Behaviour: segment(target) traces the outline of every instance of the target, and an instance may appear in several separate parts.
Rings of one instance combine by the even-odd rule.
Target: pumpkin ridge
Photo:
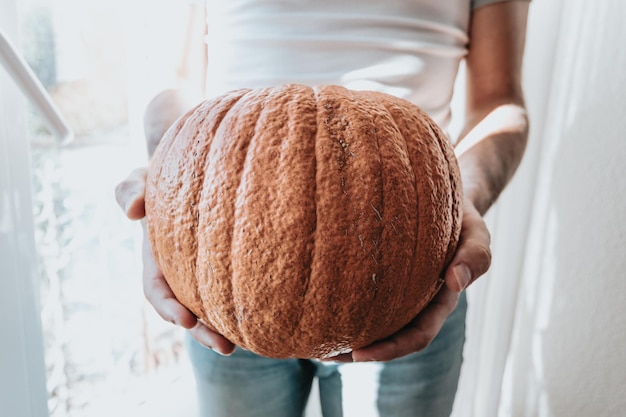
[[[376,239],[379,245],[384,244],[383,239],[385,224],[382,223],[385,216],[385,179],[386,179],[384,166],[383,153],[381,146],[380,137],[376,128],[376,122],[377,114],[370,115],[374,129],[373,135],[377,153],[376,158],[380,163],[379,179],[380,187],[379,195],[380,201],[376,206],[369,200],[369,204],[376,217],[378,217],[383,226],[379,228]],[[388,279],[384,270],[380,271],[380,261],[386,261],[382,259],[382,254],[378,249],[376,254],[372,254],[375,264],[376,271],[372,273],[372,279],[375,283],[374,294],[364,317],[371,317],[371,312],[376,308],[381,308],[377,304],[377,299],[380,295],[376,278],[386,280]],[[389,323],[388,315],[384,315],[385,324],[374,321],[363,320],[361,324],[361,330],[357,338],[363,335],[371,335],[376,333],[387,327]],[[384,109],[377,100],[373,99],[371,95],[366,92],[356,91],[349,94],[356,100],[360,99],[377,109]],[[359,340],[355,340],[355,348],[363,347],[363,341]],[[377,273],[382,271],[382,275]]]
[[[146,222],[148,234],[148,238],[153,249],[155,261],[163,273],[164,277],[170,286],[168,279],[169,274],[166,272],[168,265],[164,258],[166,254],[171,256],[171,253],[159,250],[161,249],[156,237],[161,232],[157,230],[162,228],[162,224],[156,222],[152,222],[153,215],[155,216],[159,209],[156,204],[161,200],[157,197],[163,194],[163,190],[159,189],[158,185],[163,175],[163,167],[159,165],[159,169],[155,171],[150,171],[147,178],[146,193],[144,197],[146,208]],[[151,163],[158,162],[162,159],[161,155],[165,156],[173,146],[179,130],[183,123],[181,119],[188,117],[190,112],[179,119],[175,127],[171,126],[163,137],[153,156]]]
[[[316,249],[317,227],[317,181],[312,181],[312,192],[315,197],[311,200],[315,203],[312,212],[315,217],[313,222],[314,228],[311,232],[311,250],[310,263],[307,271],[305,275],[305,281],[303,291],[302,302],[298,316],[295,321],[294,331],[289,340],[289,345],[295,347],[294,339],[301,336],[300,325],[306,309],[308,305],[306,301],[309,294],[309,288],[311,283],[312,271],[314,263]],[[317,87],[307,87],[313,96],[313,100],[315,104],[315,110],[316,114],[314,126],[311,139],[316,142],[319,120],[319,104]],[[317,175],[317,146],[314,146],[313,153],[313,168],[312,176],[314,180]],[[294,351],[299,351],[302,349],[299,345]]]
[[[446,189],[451,191],[453,186],[451,182],[450,162],[446,151],[446,147],[442,142],[442,131],[437,127],[433,126],[430,120],[426,119],[425,125],[430,135],[436,139],[436,148],[445,163],[435,165],[444,171],[444,176],[448,183]],[[455,245],[455,242],[452,242],[453,230],[453,225],[451,221],[445,229],[441,229],[445,234],[440,241],[447,242],[445,253],[438,267],[439,274],[436,284],[432,287],[428,297],[430,299],[434,298],[446,281],[442,278],[445,273],[445,269],[448,263],[447,261],[450,254],[451,246]],[[445,208],[448,214],[452,211],[454,197],[452,191],[446,194],[446,201]],[[444,208],[441,202],[442,198],[439,205],[440,210]],[[445,217],[450,219],[449,215]],[[438,222],[443,225],[444,222]]]
[[[444,134],[429,121],[425,121],[425,127],[430,135],[436,140],[436,145],[435,149],[439,152],[445,163],[437,165],[443,171],[443,175],[448,182],[446,189],[449,190],[453,187],[450,183],[451,177],[449,166],[449,160],[445,150],[445,146],[442,142],[440,135]],[[450,253],[451,239],[453,232],[452,224],[450,222],[444,230],[445,234],[442,238],[442,241],[447,241],[445,254],[442,260],[442,268],[440,269],[439,284],[432,295],[434,298],[434,296],[444,282],[441,275],[445,273],[445,267],[447,264],[447,259]],[[439,199],[441,208],[444,208],[449,214],[451,212],[453,204],[453,197],[452,193],[448,193]],[[444,199],[445,196],[445,204],[441,203]]]
[[[194,272],[198,270],[198,260],[197,247],[196,247],[194,259],[190,259],[190,264],[195,264],[193,277],[194,276],[196,281],[195,290],[193,297],[196,305],[198,306],[199,310],[196,314],[202,317],[206,315],[204,305],[200,291],[199,279],[197,273]],[[199,211],[198,204],[200,200],[200,196],[199,193],[192,193],[190,199],[194,208],[192,211],[192,216],[196,218],[194,240],[197,245],[199,233]],[[201,131],[200,127],[198,127],[195,134],[191,136],[190,142],[199,141]],[[198,182],[203,182],[204,176],[204,170],[200,170],[199,175]],[[203,118],[202,116],[198,126],[204,126],[204,123],[207,118],[206,112]],[[205,152],[205,161],[201,164],[203,167],[206,163],[206,156],[209,152]],[[210,108],[212,109],[218,104],[216,103]],[[203,107],[199,106],[196,110],[197,111]],[[205,147],[201,146],[201,150]]]
[[[203,145],[201,149],[204,159],[201,164],[202,168],[198,173],[198,182],[202,183],[202,190],[204,188],[207,166],[210,162],[209,156],[215,135],[222,121],[225,119],[232,108],[245,94],[244,90],[240,90],[226,96],[221,96],[211,103],[214,104],[208,109],[199,125],[204,127],[204,121],[209,119],[209,129],[206,129],[206,133]],[[195,233],[195,242],[199,242],[200,234],[203,229],[200,226],[200,204],[203,197],[202,193],[197,193],[191,196],[194,202],[196,222]],[[207,315],[201,293],[200,276],[196,272],[196,299],[199,300],[199,306],[203,319]],[[201,260],[196,249],[195,264],[195,271],[199,271]],[[208,260],[203,260],[209,264],[209,270],[212,271],[212,266]],[[213,112],[219,109],[218,115],[214,117]],[[191,139],[197,141],[197,135]],[[200,133],[200,129],[198,129],[198,137]]]
[[[202,206],[204,210],[200,214],[203,233],[199,239],[199,246],[203,251],[198,258],[203,260],[200,276],[203,280],[201,291],[204,304],[211,308],[205,312],[208,325],[234,343],[241,346],[241,337],[232,324],[237,315],[232,297],[233,288],[232,281],[233,272],[230,257],[232,250],[232,225],[235,201],[232,196],[236,190],[231,187],[233,180],[239,178],[244,162],[236,159],[238,153],[236,147],[246,140],[235,126],[245,124],[241,118],[247,114],[244,109],[255,106],[252,100],[260,91],[238,90],[241,95],[235,103],[229,106],[225,115],[215,132],[208,154],[202,191]]]
[[[259,120],[262,118],[266,101],[271,92],[271,89],[264,89],[259,91],[259,97],[256,96],[254,105],[258,106],[260,110],[256,114],[253,125],[252,133],[245,144],[245,155],[241,166],[238,172],[238,183],[235,188],[234,200],[231,202],[234,206],[231,224],[230,240],[228,242],[228,249],[231,259],[235,255],[233,241],[235,237],[237,225],[236,219],[239,218],[239,210],[237,206],[237,202],[244,191],[241,189],[244,182],[244,175],[253,158],[251,151],[253,141],[258,140],[259,124]],[[249,347],[249,338],[248,334],[244,329],[243,322],[245,319],[245,313],[242,306],[242,312],[234,312],[238,333],[242,339],[243,345]],[[229,284],[229,292],[232,297],[232,305],[244,305],[241,295],[236,294],[233,290],[233,282],[236,278],[234,269],[230,261],[229,266],[230,277],[226,280]]]
[[[405,133],[405,129],[402,129],[398,121],[399,117],[393,109],[396,107],[396,104],[388,100],[386,96],[379,95],[384,107],[387,111],[392,122],[402,138],[410,169],[413,174],[414,182],[415,200],[415,216],[416,220],[414,230],[410,232],[413,233],[416,238],[413,247],[409,269],[409,274],[413,274],[415,272],[417,260],[415,255],[418,253],[420,241],[418,239],[421,226],[419,219],[421,196],[419,190],[419,182],[416,173],[416,168],[410,155],[411,153],[408,147],[408,141]],[[405,293],[408,289],[408,284],[405,280],[402,290],[399,290],[396,298]],[[416,279],[418,277],[411,277],[412,279]]]
[[[204,315],[203,303],[197,287],[198,281],[196,273],[197,263],[197,241],[193,239],[187,239],[189,245],[185,245],[185,242],[172,242],[176,246],[186,247],[187,256],[183,257],[182,264],[180,255],[170,249],[164,250],[155,245],[155,259],[176,296],[180,299],[200,318]],[[220,102],[208,103],[204,102],[197,105],[182,116],[168,129],[163,139],[163,146],[158,147],[152,160],[160,165],[169,158],[171,152],[187,155],[189,153],[190,143],[194,143],[200,135],[201,130],[198,126],[202,126],[206,118],[206,113]],[[147,207],[154,208],[156,213],[167,216],[172,216],[171,212],[163,213],[163,196],[147,196],[148,202]],[[193,191],[193,185],[175,188],[180,197],[181,193],[188,195],[192,202],[191,207],[196,206],[197,200],[196,195]],[[189,268],[191,272],[184,274],[189,284],[183,288],[178,284],[177,277],[179,268]],[[178,219],[188,219],[178,222],[187,226],[193,223],[192,219],[195,215],[192,208],[188,214]],[[170,257],[175,256],[177,267],[173,269],[172,265],[164,264],[164,255]],[[187,137],[180,133],[188,129],[193,132]],[[164,192],[166,198],[174,190],[170,187],[168,191]],[[192,166],[190,171],[199,172],[198,166]],[[157,176],[162,177],[162,170],[158,170]],[[203,148],[201,143],[198,148]]]
[[[440,275],[445,265],[445,260],[450,243],[449,241],[451,237],[450,226],[447,216],[441,216],[444,211],[449,212],[449,202],[444,209],[440,195],[433,195],[434,199],[426,199],[427,204],[431,205],[429,214],[435,215],[431,226],[436,228],[428,230],[424,236],[418,235],[420,243],[429,238],[432,243],[431,250],[435,247],[444,244],[445,248],[438,248],[431,256],[440,255],[436,258],[437,264],[430,259],[428,273],[437,274],[436,280],[429,288],[425,288],[424,299],[431,300],[443,285]],[[421,183],[423,187],[434,192],[439,190],[443,182],[446,193],[446,201],[451,201],[452,197],[449,192],[451,188],[448,163],[439,134],[443,134],[439,128],[433,129],[429,117],[419,117],[420,130],[425,131],[424,137],[430,137],[435,139],[434,145],[425,149],[431,152],[430,157],[424,158],[425,169],[429,171],[428,178],[438,178],[437,181],[428,181],[427,184]],[[425,114],[419,107],[416,111],[416,115]],[[421,195],[429,195],[422,191]]]
[[[163,167],[160,163],[162,159],[166,157],[175,144],[179,133],[186,121],[200,105],[196,107],[182,116],[172,125],[168,129],[164,135],[152,158],[151,163],[159,162],[159,169],[156,171],[151,171],[147,178],[147,184],[153,184],[154,187],[147,186],[145,198],[146,202],[146,213],[148,234],[154,254],[155,261],[164,274],[166,282],[170,274],[166,273],[168,264],[163,259],[166,254],[171,256],[171,253],[159,250],[158,242],[154,240],[157,229],[161,224],[149,221],[159,210],[158,204],[161,199],[159,198],[164,192],[156,186],[163,175]]]
[[[195,142],[200,143],[201,134],[203,131],[204,124],[207,119],[207,113],[210,113],[213,108],[219,104],[217,101],[210,106],[200,105],[194,109],[194,110],[185,121],[185,124],[196,115],[200,116],[196,126],[195,133],[190,136],[186,143],[192,144]],[[196,291],[191,295],[193,298],[194,306],[199,310],[193,313],[200,317],[205,316],[205,310],[199,288],[199,284],[198,277],[196,273],[198,266],[197,248],[192,253],[192,259],[189,260],[189,264],[193,266],[193,274],[188,275],[195,278],[196,285],[190,287]],[[189,198],[192,209],[190,217],[196,217],[195,227],[194,240],[197,244],[199,230],[198,213],[198,203],[201,196],[197,193],[190,193]],[[193,176],[198,182],[203,182],[204,171],[195,169]],[[203,151],[204,146],[200,145],[198,148]],[[196,151],[193,159],[197,159]],[[199,173],[199,178],[196,178],[197,173]],[[196,149],[195,146],[192,145],[192,149]],[[204,107],[210,107],[205,110]],[[200,165],[205,165],[202,162]]]
[[[422,233],[418,233],[418,245],[423,245],[425,241],[434,241],[434,246],[438,244],[442,241],[441,236],[436,235],[432,230],[424,231],[422,227]],[[426,176],[429,178],[434,175],[436,169],[442,165],[438,163],[433,151],[433,157],[427,157],[421,160],[424,162],[424,169],[430,173]],[[432,215],[432,211],[439,211],[431,207],[440,204],[436,198],[438,197],[433,195],[434,199],[419,199],[424,203],[420,204],[420,212],[424,212],[428,216]],[[438,275],[436,283],[427,289],[423,289],[424,293],[423,298],[430,301],[434,296],[440,287],[440,283]],[[430,181],[417,181],[420,191],[419,195],[424,196],[429,195],[428,191],[435,191],[430,186],[432,185]],[[427,273],[440,273],[441,265],[437,265],[434,269],[428,268]],[[438,219],[430,219],[433,227],[439,225]],[[433,266],[433,258],[427,260],[430,268]],[[424,211],[421,204],[425,204],[429,206]],[[430,126],[425,126],[421,121],[420,129]],[[439,145],[434,148],[440,152]],[[428,150],[433,150],[431,145]],[[419,310],[426,306],[422,305]],[[423,222],[428,226],[428,222]],[[446,243],[446,251],[448,245]]]
[[[446,161],[446,168],[448,172],[450,180],[450,205],[449,209],[450,213],[449,217],[452,221],[450,228],[450,233],[448,249],[446,254],[444,267],[447,268],[455,254],[460,234],[462,215],[462,180],[456,163],[454,163],[456,158],[452,150],[451,146],[446,146],[449,144],[441,142],[449,140],[442,132],[434,135],[439,141],[440,147]],[[436,132],[439,128],[429,121],[430,128]],[[445,268],[442,272],[442,280],[445,273]]]
[[[301,313],[298,320],[298,332],[297,336],[301,338],[306,332],[312,330],[307,327],[303,327],[308,323],[303,323],[306,313],[312,314],[308,306],[316,304],[310,300],[315,298],[317,287],[313,279],[315,275],[314,265],[317,265],[319,237],[318,230],[319,226],[318,222],[320,206],[320,197],[318,183],[318,177],[320,174],[320,168],[319,164],[321,148],[318,138],[320,130],[321,123],[324,123],[325,115],[323,107],[321,103],[323,92],[320,86],[311,87],[315,103],[316,118],[315,119],[315,134],[314,138],[315,142],[313,156],[315,163],[312,183],[314,196],[313,200],[315,205],[313,210],[316,219],[314,231],[312,237],[311,263],[307,280],[306,289],[303,299]],[[304,343],[304,350],[300,345],[295,350],[296,355],[300,354],[304,357],[311,356],[315,356],[315,352],[309,351],[311,346]],[[318,345],[314,348],[320,348]],[[323,354],[324,352],[316,352]]]

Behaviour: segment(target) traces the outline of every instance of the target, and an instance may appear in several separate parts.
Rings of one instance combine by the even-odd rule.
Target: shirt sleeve
[[[472,9],[474,9],[490,4],[499,3],[497,2],[514,1],[524,1],[529,2],[532,0],[471,0],[471,5]]]

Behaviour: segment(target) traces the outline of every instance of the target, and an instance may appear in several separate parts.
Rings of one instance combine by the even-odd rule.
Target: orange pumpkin
[[[268,357],[323,358],[356,349],[393,334],[414,318],[442,287],[441,274],[456,249],[459,236],[462,197],[459,170],[451,145],[441,129],[418,107],[401,99],[380,93],[351,91],[337,86],[308,87],[292,84],[273,88],[237,90],[201,103],[178,120],[165,134],[151,162],[146,191],[147,226],[155,258],[178,300],[209,326],[239,346]]]

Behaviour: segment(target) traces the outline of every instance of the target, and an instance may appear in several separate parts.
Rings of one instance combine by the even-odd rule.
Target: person
[[[454,145],[462,176],[464,197],[461,239],[454,257],[444,274],[445,284],[432,302],[410,324],[389,338],[328,361],[266,359],[234,346],[231,342],[207,328],[177,301],[154,261],[148,241],[144,239],[144,288],[146,297],[162,317],[188,330],[191,336],[187,345],[196,377],[201,416],[297,416],[303,413],[314,377],[318,378],[323,416],[450,416],[460,373],[465,332],[465,289],[488,270],[491,262],[490,235],[483,218],[517,170],[527,144],[528,124],[522,89],[522,64],[529,0],[340,0],[243,0],[231,2],[208,1],[206,10],[208,57],[195,62],[206,63],[206,98],[235,88],[269,86],[289,82],[313,85],[337,84],[356,89],[377,90],[400,96],[424,108],[445,130],[450,122],[450,103],[459,66],[464,59],[466,69],[464,126]],[[154,98],[146,112],[146,132],[149,143],[156,144],[167,127],[190,106],[176,91],[168,90]],[[131,173],[116,189],[117,201],[130,219],[142,219],[145,213],[143,197],[146,169],[142,168]]]

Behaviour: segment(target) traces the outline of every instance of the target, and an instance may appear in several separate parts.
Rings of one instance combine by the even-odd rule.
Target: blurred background
[[[115,202],[114,188],[131,170],[147,163],[143,136],[142,115],[147,101],[161,88],[174,85],[184,30],[174,26],[186,21],[186,4],[178,1],[163,1],[155,8],[148,2],[57,0],[22,0],[14,3],[17,28],[13,42],[48,93],[74,134],[74,141],[60,145],[53,132],[49,130],[41,112],[29,101],[18,100],[25,105],[25,136],[19,139],[29,143],[35,256],[36,289],[44,347],[47,405],[51,417],[127,415],[181,415],[171,412],[184,413],[186,398],[192,414],[195,405],[194,387],[182,350],[180,331],[159,318],[144,300],[141,285],[140,227],[125,218]]]
[[[179,330],[161,320],[143,298],[141,286],[140,227],[126,219],[114,201],[114,186],[136,167],[147,164],[142,121],[145,105],[157,92],[180,82],[179,64],[188,6],[178,0],[148,1],[0,0],[0,28],[13,42],[74,133],[74,141],[61,145],[39,111],[20,91],[7,73],[0,69],[0,284],[0,410],[10,417],[187,416],[195,416],[195,390]],[[489,274],[469,290],[470,304],[465,362],[454,417],[575,417],[623,415],[626,404],[626,272],[626,91],[626,53],[620,46],[626,38],[624,1],[532,0],[525,63],[527,103],[532,124],[530,146],[517,176],[487,217],[493,236],[494,263]],[[455,98],[453,133],[462,117],[462,97]],[[313,405],[308,415],[319,415]]]

